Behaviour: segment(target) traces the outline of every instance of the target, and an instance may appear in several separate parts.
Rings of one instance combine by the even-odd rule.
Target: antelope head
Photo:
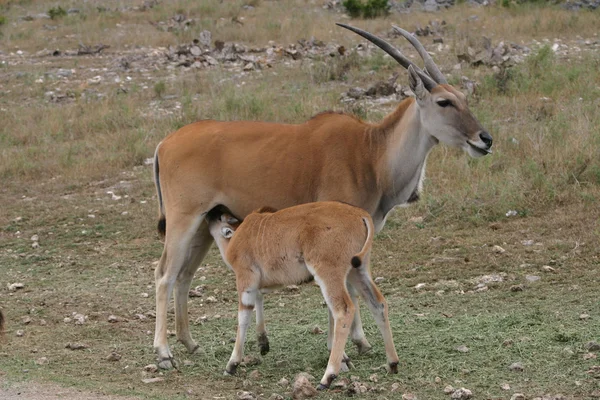
[[[491,153],[492,137],[481,125],[469,109],[466,96],[460,91],[450,85],[423,46],[413,35],[401,28],[393,26],[394,30],[406,38],[415,48],[424,61],[425,69],[421,70],[418,66],[406,57],[396,48],[382,39],[372,34],[357,28],[344,24],[338,23],[338,25],[350,30],[362,36],[379,47],[387,53],[401,65],[408,70],[410,87],[415,95],[423,128],[438,141],[454,147],[463,148],[471,157],[479,157]]]

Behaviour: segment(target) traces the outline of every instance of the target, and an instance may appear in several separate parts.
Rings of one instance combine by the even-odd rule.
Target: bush
[[[375,18],[379,16],[388,15],[390,7],[387,0],[366,0],[366,3],[363,3],[362,0],[344,0],[343,4],[345,8],[349,14],[352,18],[357,18],[361,17],[366,18]]]
[[[67,13],[65,9],[64,9],[60,6],[56,7],[53,7],[49,9],[48,14],[52,20],[68,15],[67,14]]]

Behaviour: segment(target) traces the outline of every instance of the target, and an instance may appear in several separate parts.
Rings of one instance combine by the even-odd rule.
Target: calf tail
[[[374,228],[372,222],[370,218],[362,217],[362,219],[367,229],[367,237],[362,249],[359,253],[352,257],[351,261],[351,265],[355,268],[359,268],[363,264],[363,260],[368,251],[371,249],[374,235]]]

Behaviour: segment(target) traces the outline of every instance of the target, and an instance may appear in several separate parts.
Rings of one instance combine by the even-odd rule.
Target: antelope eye
[[[438,100],[437,103],[440,107],[444,107],[452,106],[452,105],[451,101],[446,99],[441,99],[443,100]]]

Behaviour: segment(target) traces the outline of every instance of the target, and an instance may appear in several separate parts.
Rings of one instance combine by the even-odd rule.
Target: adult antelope
[[[328,347],[331,351],[327,367],[318,387],[322,389],[328,388],[339,372],[343,361],[348,365],[348,359],[344,350],[355,312],[355,306],[348,290],[349,286],[357,291],[365,301],[377,324],[383,337],[390,373],[396,373],[399,359],[395,349],[389,322],[387,303],[372,279],[369,268],[369,261],[374,233],[372,218],[365,210],[343,203],[326,201],[298,205],[278,211],[266,207],[248,215],[241,224],[227,212],[221,214],[221,209],[211,210],[207,216],[210,231],[220,251],[222,258],[235,273],[239,302],[237,337],[233,351],[225,370],[226,374],[234,374],[243,357],[243,351],[246,334],[251,318],[252,310],[256,307],[258,337],[262,355],[268,350],[269,344],[265,328],[262,291],[278,286],[299,283],[312,276],[319,285],[328,307],[330,320],[335,322],[328,333]]]
[[[187,305],[188,293],[193,276],[213,241],[204,216],[217,205],[224,205],[237,217],[243,219],[252,211],[266,205],[281,209],[303,203],[327,200],[342,201],[362,208],[372,216],[376,231],[382,230],[387,215],[395,206],[416,201],[421,190],[427,155],[438,142],[464,149],[473,157],[489,154],[493,140],[469,110],[466,98],[460,91],[449,85],[441,72],[418,40],[401,28],[393,27],[414,46],[424,60],[425,70],[421,69],[390,44],[368,32],[343,24],[337,24],[364,37],[384,50],[408,70],[410,87],[416,97],[403,100],[394,111],[378,124],[367,123],[351,115],[330,112],[322,113],[301,124],[281,124],[249,121],[227,122],[204,120],[183,127],[165,138],[157,147],[154,159],[154,169],[159,205],[159,231],[165,235],[164,250],[155,272],[156,286],[156,327],[154,343],[160,368],[172,368],[175,363],[167,341],[167,305],[174,288],[177,337],[191,353],[199,347],[190,335]],[[359,350],[369,349],[357,310],[350,335]]]

